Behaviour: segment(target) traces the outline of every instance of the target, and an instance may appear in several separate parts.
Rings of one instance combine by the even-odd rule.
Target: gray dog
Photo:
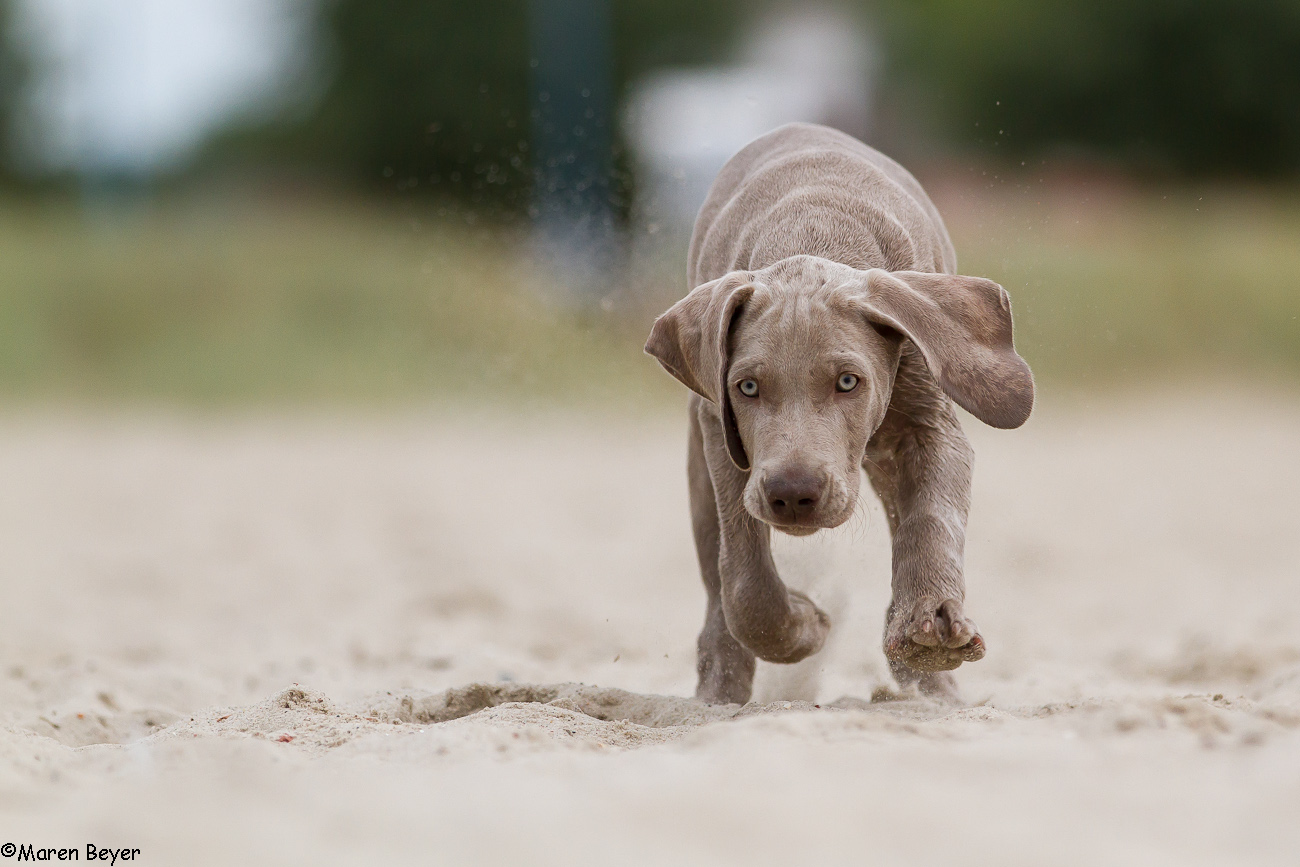
[[[792,124],[763,136],[740,151],[721,170],[696,221],[688,258],[689,294],[656,320],[645,349],[691,391],[688,472],[694,537],[708,599],[705,623],[698,641],[698,697],[710,702],[747,702],[757,659],[792,664],[821,649],[830,620],[808,597],[783,585],[770,552],[770,527],[799,537],[843,524],[855,510],[862,467],[883,504],[891,530],[893,558],[892,600],[887,613],[884,646],[895,679],[932,695],[957,696],[951,669],[984,656],[985,642],[964,611],[963,553],[973,456],[951,402],[996,428],[1017,428],[1032,412],[1033,376],[1013,347],[1009,296],[991,280],[956,275],[956,255],[941,218],[915,178],[891,159],[841,132],[810,124]]]

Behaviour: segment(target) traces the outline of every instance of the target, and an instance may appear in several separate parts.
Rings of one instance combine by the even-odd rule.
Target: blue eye
[[[858,384],[859,379],[856,375],[849,373],[844,373],[839,376],[836,385],[837,390],[841,392],[850,392],[854,390]]]
[[[748,397],[754,397],[758,394],[759,386],[755,380],[751,379],[745,379],[740,382],[738,386],[741,393]]]

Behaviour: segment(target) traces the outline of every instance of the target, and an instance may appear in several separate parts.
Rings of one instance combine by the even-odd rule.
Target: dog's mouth
[[[799,537],[805,537],[813,535],[824,527],[809,525],[784,525],[767,522],[773,528],[788,535]]]

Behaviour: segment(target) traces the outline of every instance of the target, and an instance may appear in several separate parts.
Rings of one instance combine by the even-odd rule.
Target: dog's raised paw
[[[936,600],[932,598],[923,598],[913,604],[897,608],[886,629],[885,652],[888,659],[903,663],[916,671],[931,672],[945,671],[957,668],[964,662],[977,661],[985,655],[985,644],[974,623],[963,615],[961,602],[955,599]]]
[[[799,628],[798,652],[800,659],[817,652],[824,646],[831,626],[830,617],[822,610],[805,594],[790,588],[788,592],[792,615]]]

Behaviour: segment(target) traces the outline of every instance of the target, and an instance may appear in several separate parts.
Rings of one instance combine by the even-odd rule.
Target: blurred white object
[[[175,165],[187,158],[206,133],[233,116],[271,100],[282,91],[301,52],[303,3],[292,0],[21,0],[16,6],[16,34],[35,61],[35,79],[25,105],[20,141],[14,143],[23,162],[34,172],[71,170],[89,173],[147,173]]]
[[[786,122],[805,121],[828,124],[860,137],[868,133],[877,52],[869,36],[850,18],[832,7],[796,9],[762,21],[746,42],[737,66],[694,70],[665,70],[652,74],[633,88],[624,120],[639,168],[638,210],[646,220],[692,221],[713,179],[727,159],[752,139]]]

